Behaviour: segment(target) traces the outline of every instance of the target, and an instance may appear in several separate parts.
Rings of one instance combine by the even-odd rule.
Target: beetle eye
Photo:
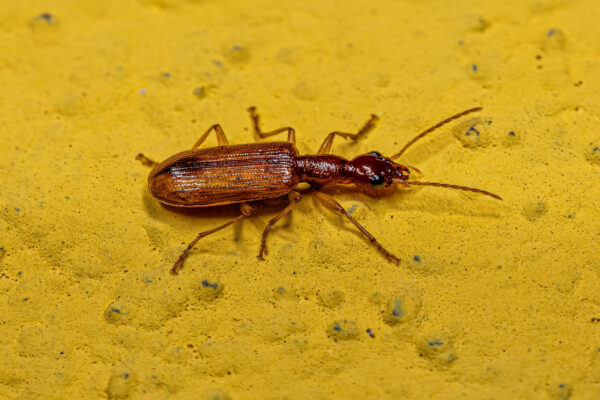
[[[386,183],[384,177],[377,175],[369,177],[370,186],[376,189],[380,189],[384,187]]]

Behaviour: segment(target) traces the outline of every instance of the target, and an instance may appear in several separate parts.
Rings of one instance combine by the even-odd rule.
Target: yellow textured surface
[[[599,8],[596,0],[458,1],[189,1],[165,0],[95,1],[4,1],[0,10],[0,169],[0,359],[0,398],[209,398],[214,399],[513,398],[600,399],[600,224],[600,85]],[[331,130],[356,131],[373,112],[382,117],[377,128],[355,145],[338,138],[333,151],[348,157],[375,149],[391,155],[419,131],[456,112],[482,104],[484,111],[444,127],[413,147],[401,161],[423,169],[422,179],[477,187],[501,194],[505,201],[445,189],[417,188],[374,198],[347,190],[331,193],[392,252],[403,258],[399,267],[387,262],[347,221],[307,198],[271,232],[267,261],[256,260],[261,230],[276,210],[265,209],[259,215],[201,241],[177,278],[167,272],[186,244],[197,234],[237,215],[233,207],[182,214],[162,207],[146,193],[147,168],[134,159],[138,151],[160,160],[189,147],[209,125],[220,122],[232,144],[254,140],[245,108],[256,104],[266,130],[288,125],[296,127],[300,152],[313,153]],[[201,283],[218,283],[216,290]]]

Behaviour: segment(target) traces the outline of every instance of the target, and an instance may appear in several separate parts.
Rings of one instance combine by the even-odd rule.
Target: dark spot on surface
[[[333,329],[334,331],[341,332],[342,330],[341,326],[340,325],[336,323],[335,325],[334,323]]]
[[[441,346],[445,343],[441,340],[439,339],[435,339],[430,341],[428,339],[427,343],[430,347],[434,347]]]
[[[556,33],[556,29],[550,29],[547,33],[547,37],[551,37]]]
[[[515,136],[515,132],[513,131],[511,131],[507,134],[510,136]]]
[[[574,86],[578,87],[582,85],[583,83],[581,80],[579,81],[575,83],[574,82]]]
[[[421,262],[421,260],[420,256],[416,255],[414,255],[413,258],[414,261],[417,262]]]
[[[478,73],[478,68],[476,64],[472,64],[471,69],[472,67],[472,71],[476,73],[477,71]]]
[[[36,20],[40,20],[44,21],[49,25],[53,24],[53,18],[52,14],[48,13],[42,13],[36,17]]]
[[[207,91],[205,87],[197,87],[193,90],[193,94],[197,97],[201,99],[207,96]]]
[[[23,297],[23,301],[28,301],[29,299],[29,297],[25,297],[24,299]]]
[[[171,74],[167,72],[165,72],[160,75],[164,78],[170,78],[171,76]]]
[[[20,209],[19,208],[15,208],[16,213],[17,212],[20,212]]]
[[[370,328],[366,330],[367,334],[372,338],[375,338],[375,335],[373,329]]]
[[[236,181],[240,181],[242,179],[240,177],[236,177],[235,179]]]
[[[217,60],[213,60],[213,64],[220,68],[221,68],[223,64],[222,63],[221,61]]]
[[[206,280],[203,280],[201,283],[203,287],[207,287],[212,289],[215,290],[219,287],[218,283],[211,283]]]
[[[124,379],[128,379],[130,376],[130,374],[129,373],[125,373],[122,375]]]
[[[402,303],[400,299],[396,298],[395,300],[394,298],[393,304],[392,315],[397,318],[402,318],[406,314],[402,306]]]
[[[480,133],[476,128],[475,130],[475,125],[473,125],[465,132],[465,136],[470,136],[472,132],[475,136],[479,136],[480,134]]]
[[[118,314],[121,314],[121,310],[116,308],[110,308],[110,312]]]

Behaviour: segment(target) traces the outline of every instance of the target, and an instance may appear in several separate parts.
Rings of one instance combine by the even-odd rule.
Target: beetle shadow
[[[142,204],[146,214],[153,220],[173,226],[174,228],[185,229],[189,226],[190,219],[197,220],[202,227],[206,229],[210,229],[229,220],[236,218],[241,214],[239,204],[235,204],[207,207],[176,207],[163,204],[149,194],[145,187],[142,194]],[[241,235],[243,222],[250,219],[256,226],[260,225],[263,230],[267,223],[261,218],[254,218],[259,216],[268,215],[272,217],[285,208],[289,203],[287,196],[248,203],[252,209],[252,215],[234,224],[235,240],[238,240]],[[284,226],[288,224],[288,218],[284,218],[281,225]],[[210,226],[212,222],[216,226]]]

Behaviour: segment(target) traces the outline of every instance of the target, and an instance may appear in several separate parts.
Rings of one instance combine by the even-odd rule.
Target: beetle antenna
[[[502,201],[501,197],[493,193],[480,189],[443,183],[428,182],[414,181],[407,181],[401,183],[409,185],[432,186],[443,187],[453,189],[473,192],[489,196]]]
[[[401,156],[407,149],[417,141],[425,136],[431,132],[452,121],[468,114],[482,110],[482,107],[476,107],[474,108],[468,109],[462,112],[452,116],[446,119],[431,127],[419,134],[410,141],[397,153],[393,155],[390,159],[394,160]]]

